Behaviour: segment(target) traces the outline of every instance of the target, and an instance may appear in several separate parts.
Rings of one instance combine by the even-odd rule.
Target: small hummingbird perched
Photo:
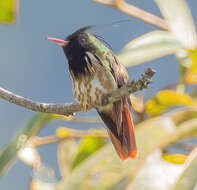
[[[120,64],[117,58],[112,51],[99,41],[97,37],[87,32],[90,27],[84,27],[71,34],[64,40],[53,38],[48,38],[46,39],[57,43],[61,45],[69,64],[69,71],[71,76],[72,82],[73,93],[78,103],[81,107],[83,111],[87,111],[94,107],[95,107],[100,116],[106,125],[108,130],[108,133],[115,148],[119,156],[123,160],[130,158],[135,158],[137,155],[137,151],[134,133],[134,127],[130,110],[130,100],[126,97],[124,97],[120,100],[104,107],[101,104],[101,100],[103,95],[123,86],[128,83],[129,79],[128,74],[124,66]]]

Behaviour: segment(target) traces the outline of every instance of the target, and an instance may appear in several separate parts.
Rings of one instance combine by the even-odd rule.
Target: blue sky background
[[[44,39],[48,36],[63,38],[82,26],[93,25],[100,26],[104,24],[109,24],[115,21],[130,19],[130,22],[119,23],[119,27],[108,26],[95,28],[93,32],[103,36],[108,43],[113,47],[114,52],[118,53],[124,45],[132,39],[157,28],[124,14],[114,9],[97,4],[89,0],[85,0],[81,1],[77,0],[57,0],[59,1],[39,0],[29,1],[21,0],[19,13],[17,23],[12,25],[0,25],[0,86],[19,94],[37,101],[52,102],[62,103],[63,102],[74,102],[72,91],[71,82],[68,73],[68,66],[64,55],[62,49],[58,46]],[[178,72],[176,63],[176,59],[172,56],[168,56],[145,64],[128,69],[129,73],[131,79],[136,79],[144,70],[148,66],[156,70],[157,72],[149,89],[143,92],[146,99],[154,93],[172,83],[178,80]],[[1,148],[10,141],[13,136],[35,113],[2,100],[0,100],[0,117],[1,121],[0,130],[0,146]],[[27,189],[31,173],[30,168],[17,160],[17,164],[4,176],[0,180],[0,188],[5,190],[12,189]],[[52,167],[56,167],[56,145],[50,145],[40,149],[43,161]],[[158,9],[152,0],[132,0],[131,2],[139,7],[158,15],[160,14]],[[55,122],[48,125],[39,133],[43,136],[53,134],[56,128],[60,123]],[[196,23],[197,19],[197,13],[195,9],[197,2],[194,0],[187,0],[190,6]],[[67,123],[65,126],[85,129],[89,127],[96,127],[96,124],[83,125]],[[95,110],[89,114],[96,115]]]

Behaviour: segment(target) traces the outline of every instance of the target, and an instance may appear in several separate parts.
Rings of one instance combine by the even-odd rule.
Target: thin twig
[[[139,19],[143,20],[143,21],[156,26],[165,30],[168,30],[168,27],[166,21],[161,18],[153,14],[139,8],[126,2],[123,0],[93,0],[93,1],[107,6],[111,6],[116,8],[125,13],[126,14],[130,15]]]
[[[108,104],[110,104],[119,100],[123,97],[125,96],[129,96],[130,94],[146,88],[147,88],[149,84],[152,80],[152,78],[155,72],[152,69],[148,68],[141,76],[137,81],[132,81],[125,86],[122,87],[117,90],[113,91],[110,93],[103,96],[102,101],[102,105],[104,106]]]
[[[62,115],[70,115],[76,112],[82,111],[80,107],[77,103],[67,103],[59,104],[49,103],[45,103],[35,102],[31,100],[18,95],[11,92],[2,88],[0,88],[0,98],[12,103],[26,108],[34,111],[48,113],[52,113]],[[102,106],[113,103],[114,102],[119,100],[124,96],[129,96],[130,94],[148,87],[149,82],[150,83],[155,72],[149,68],[141,76],[137,81],[132,81],[127,85],[115,90],[108,94],[105,94],[102,98]]]
[[[55,135],[51,135],[53,136],[40,137],[36,136],[31,139],[31,141],[34,147],[36,147],[49,144],[59,142],[61,139]]]
[[[62,141],[63,140],[73,138],[77,138],[90,137],[94,137],[107,138],[109,137],[106,132],[105,130],[87,130],[89,131],[81,130],[69,129],[65,127],[61,127],[61,130],[65,129],[66,135],[64,136],[59,137],[58,135],[54,135],[45,137],[40,137],[36,136],[31,139],[31,143],[33,143],[34,147],[45,145]]]

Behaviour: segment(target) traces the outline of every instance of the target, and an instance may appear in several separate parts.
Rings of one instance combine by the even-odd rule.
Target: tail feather
[[[122,116],[123,114],[123,122],[124,133],[123,131],[124,135],[124,136],[128,136],[126,138],[126,142],[124,143],[128,143],[128,145],[130,148],[129,153],[129,157],[134,158],[137,156],[137,149],[136,144],[134,131],[134,127],[130,112],[129,108],[127,107],[129,106],[124,106],[123,111],[124,109]],[[124,126],[128,126],[126,127],[124,127]]]
[[[104,111],[98,111],[99,114],[106,125],[107,126],[109,135],[114,146],[119,156],[122,160],[125,160],[130,157],[131,158],[135,158],[137,155],[137,149],[135,139],[134,131],[134,127],[132,119],[129,108],[129,104],[126,102],[120,101],[113,104],[112,110]]]

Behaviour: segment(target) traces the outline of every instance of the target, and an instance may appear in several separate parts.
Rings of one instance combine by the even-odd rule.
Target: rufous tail
[[[113,104],[113,107],[111,111],[98,111],[99,114],[106,125],[107,126],[109,135],[114,146],[119,156],[122,160],[125,160],[129,158],[136,158],[137,154],[137,150],[134,132],[134,127],[131,115],[129,108],[129,104],[121,101],[120,101]]]

